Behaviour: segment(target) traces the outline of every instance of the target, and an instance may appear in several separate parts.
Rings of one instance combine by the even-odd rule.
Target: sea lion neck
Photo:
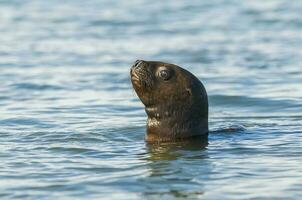
[[[151,116],[155,116],[158,111],[158,107],[154,105],[150,105],[152,106],[146,106],[145,108],[146,114],[149,116],[147,117]]]
[[[163,109],[164,107],[168,108],[168,106],[164,105],[160,106],[156,105],[151,105],[153,106],[146,106],[145,109],[146,113],[149,119],[150,118],[156,118],[158,120],[163,119],[169,117],[171,112],[169,112],[169,109]]]

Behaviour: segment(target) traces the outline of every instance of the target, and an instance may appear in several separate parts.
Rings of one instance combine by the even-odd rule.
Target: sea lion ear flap
[[[185,89],[187,94],[189,95],[187,96],[192,96],[192,90],[189,88],[187,88]]]

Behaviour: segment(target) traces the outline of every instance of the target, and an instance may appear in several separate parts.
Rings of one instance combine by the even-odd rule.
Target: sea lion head
[[[190,72],[176,65],[162,62],[137,60],[131,68],[130,74],[133,87],[141,101],[145,105],[145,109],[148,116],[147,127],[147,141],[171,141],[188,138],[194,136],[207,135],[208,131],[208,101],[206,91],[201,82]]]

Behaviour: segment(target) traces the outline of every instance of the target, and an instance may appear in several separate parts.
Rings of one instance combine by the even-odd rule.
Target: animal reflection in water
[[[149,172],[148,176],[142,180],[148,189],[144,193],[144,195],[154,198],[167,198],[171,197],[176,198],[200,198],[204,193],[204,180],[207,180],[212,168],[211,164],[208,159],[207,146],[209,141],[199,138],[192,138],[190,140],[179,142],[168,143],[146,144],[147,152],[147,157]],[[192,176],[193,173],[197,176]]]
[[[189,153],[200,152],[206,149],[206,148],[208,144],[208,140],[203,138],[204,137],[193,137],[188,140],[176,142],[155,143],[147,143],[146,145],[150,156],[149,159],[152,160],[175,160],[179,157],[183,157],[186,152]]]

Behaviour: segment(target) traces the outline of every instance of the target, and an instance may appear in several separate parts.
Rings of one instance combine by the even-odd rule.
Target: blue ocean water
[[[177,0],[157,1],[137,0],[129,1],[97,0],[83,1],[77,0],[53,1],[31,0],[0,0],[0,199],[245,199],[300,199],[302,194],[302,61],[302,2],[282,0],[227,0],[199,0],[183,1]],[[208,145],[147,145],[144,140],[146,117],[143,106],[133,91],[129,76],[130,67],[136,59],[159,60],[177,64],[191,71],[203,82],[209,95],[210,111],[210,132]]]

